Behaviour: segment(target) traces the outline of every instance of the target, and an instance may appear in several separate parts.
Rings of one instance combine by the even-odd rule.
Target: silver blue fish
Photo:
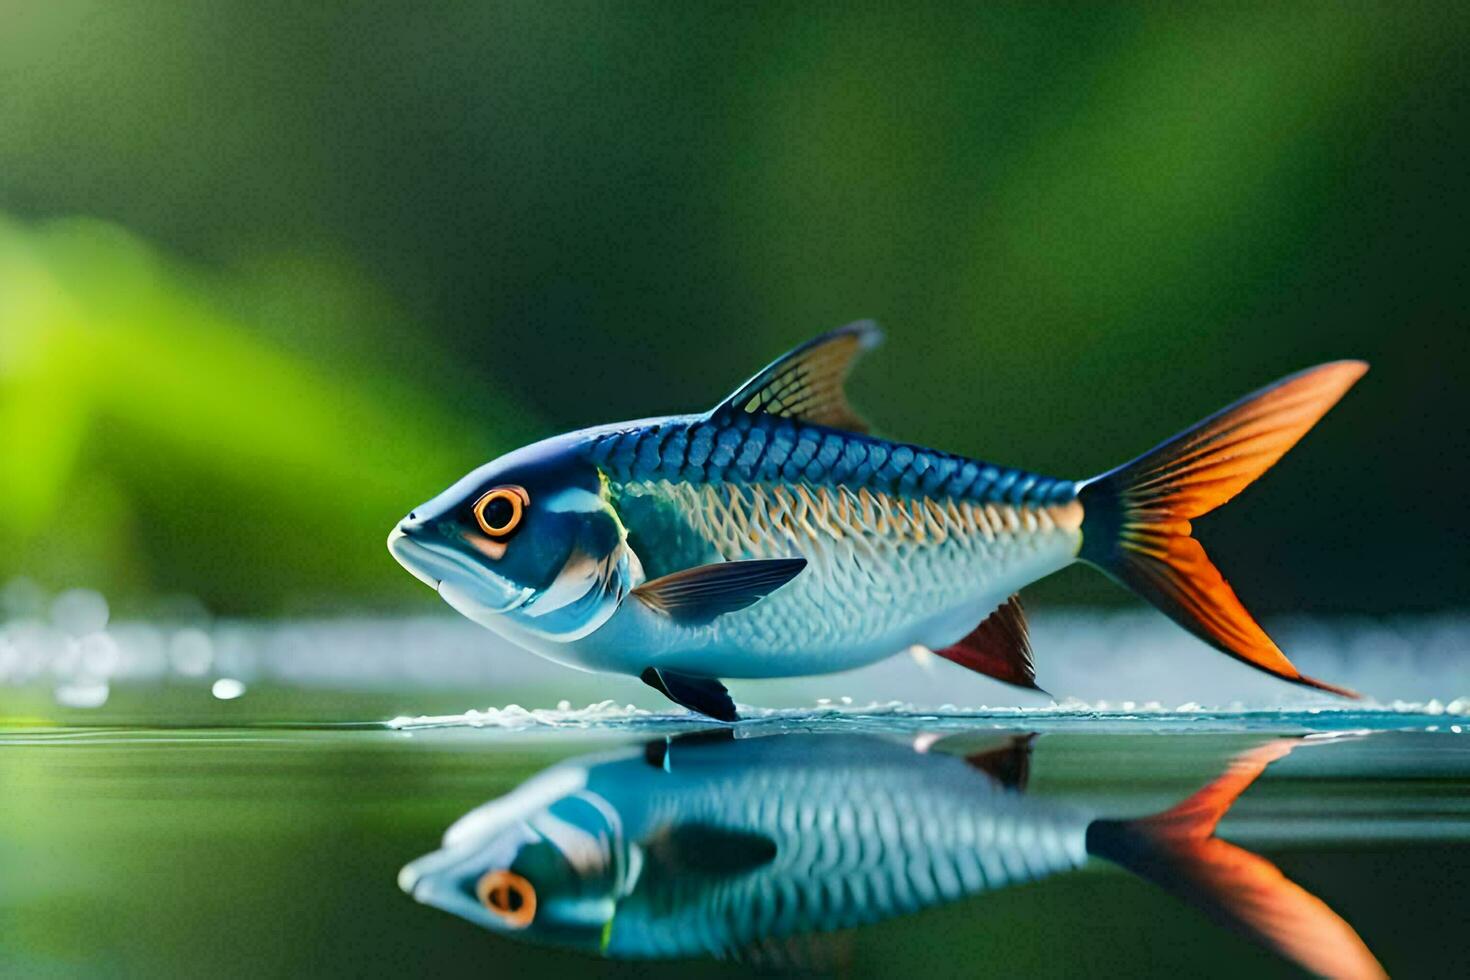
[[[1223,775],[1175,807],[1143,819],[1117,820],[1024,795],[1030,739],[966,758],[866,736],[799,734],[739,739],[724,737],[704,735],[560,763],[461,818],[445,834],[442,848],[405,866],[398,881],[413,897],[503,935],[619,959],[710,957],[771,962],[785,956],[822,957],[839,948],[808,940],[1079,868],[1094,856],[1109,860],[1159,885],[1212,918],[1316,974],[1338,977],[1381,977],[1382,969],[1354,930],[1324,903],[1284,877],[1270,862],[1213,836],[1216,823],[1265,768],[1301,742],[1275,739],[1237,756]]]
[[[737,715],[720,677],[758,678],[842,672],[921,645],[962,666],[1019,686],[1036,688],[1034,664],[1017,590],[1080,559],[1104,570],[1221,651],[1283,679],[1343,694],[1353,693],[1301,674],[1247,612],[1191,533],[1190,520],[1229,500],[1282,456],[1367,369],[1361,361],[1339,361],[1309,369],[1252,394],[1130,463],[1090,480],[1056,479],[872,436],[846,400],[843,383],[856,358],[881,339],[876,326],[861,322],[826,334],[780,358],[710,411],[601,426],[544,440],[481,466],[402,520],[388,538],[393,556],[459,612],[531,651],[577,668],[636,675],[682,705],[726,721]]]

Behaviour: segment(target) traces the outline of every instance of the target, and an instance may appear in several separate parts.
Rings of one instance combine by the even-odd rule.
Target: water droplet
[[[109,685],[104,681],[80,681],[59,685],[53,693],[57,703],[65,707],[80,708],[97,708],[106,703],[110,693]]]
[[[222,700],[232,700],[240,697],[246,692],[246,686],[240,680],[226,677],[217,679],[212,685],[211,692],[215,698]]]

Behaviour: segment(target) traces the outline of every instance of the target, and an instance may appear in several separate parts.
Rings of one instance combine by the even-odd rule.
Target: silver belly
[[[629,597],[605,626],[578,644],[577,658],[590,668],[635,673],[653,665],[708,676],[757,678],[827,673],[863,666],[915,645],[943,647],[959,640],[1015,591],[1073,562],[1080,544],[1080,505],[1028,509],[921,499],[898,500],[847,488],[773,487],[728,485],[718,488],[663,484],[654,488],[675,498],[691,516],[690,523],[727,560],[802,556],[809,566],[787,585],[747,609],[723,615],[703,627],[680,626]]]

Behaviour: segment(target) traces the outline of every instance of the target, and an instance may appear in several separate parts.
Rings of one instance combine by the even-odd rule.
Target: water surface
[[[902,656],[840,676],[731,685],[745,718],[731,739],[630,679],[573,672],[512,648],[453,616],[251,623],[243,621],[112,622],[99,596],[82,594],[0,624],[0,976],[386,976],[487,970],[495,975],[737,975],[755,967],[864,975],[1297,975],[1301,968],[1271,949],[1301,938],[1318,951],[1337,942],[1284,914],[1275,941],[1215,915],[1195,884],[1171,879],[1093,828],[1164,812],[1254,760],[1261,763],[1223,808],[1217,837],[1241,849],[1242,888],[1284,873],[1397,976],[1470,976],[1460,940],[1470,922],[1461,893],[1470,872],[1470,620],[1455,614],[1379,623],[1357,620],[1283,622],[1281,633],[1304,669],[1366,691],[1366,702],[1346,702],[1277,683],[1208,650],[1156,615],[1055,610],[1036,619],[1040,678],[1057,699],[1016,691],[945,664]],[[506,856],[495,837],[526,814],[490,831],[484,851],[456,857],[445,894],[400,875],[406,865],[440,848],[446,827],[554,767],[606,772],[593,808],[577,804],[539,827],[575,852],[580,840],[621,839],[608,875],[584,859],[577,927],[553,934],[540,927],[567,913],[567,882]],[[659,952],[636,938],[659,932],[651,910],[708,939],[698,956],[633,963],[615,957]],[[847,860],[853,874],[819,893],[797,887]],[[534,893],[540,925],[496,929]],[[735,810],[715,820],[699,788],[714,780]],[[638,830],[640,801],[658,798],[659,825]]]
[[[559,761],[661,741],[702,726],[676,716],[591,722],[592,727],[98,728],[11,726],[0,739],[0,938],[0,973],[7,975],[394,975],[473,970],[505,975],[723,975],[750,965],[704,959],[625,964],[499,935],[411,898],[397,886],[401,867],[437,847],[445,827]],[[1435,732],[1414,729],[1342,735],[1273,761],[1227,811],[1218,835],[1271,862],[1349,923],[1391,975],[1465,975],[1463,883],[1470,870],[1470,741],[1444,727]],[[1020,976],[1134,973],[1144,975],[1295,975],[1300,971],[1149,882],[1094,857],[1081,867],[880,921],[844,935],[837,959],[789,959],[773,965],[868,976],[913,971]],[[747,727],[740,737],[780,738],[783,731],[817,731],[832,740],[875,738],[964,758],[1036,729],[1023,794],[1029,801],[1120,819],[1163,811],[1217,778],[1233,760],[1283,733],[1297,739],[1307,730],[1301,718],[1179,721],[1153,726],[1091,720],[938,719],[890,712],[853,718],[788,716]]]

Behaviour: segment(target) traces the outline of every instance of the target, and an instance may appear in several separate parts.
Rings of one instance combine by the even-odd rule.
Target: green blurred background
[[[1246,391],[1314,361],[1361,355],[1375,367],[1356,392],[1258,489],[1204,523],[1206,541],[1248,602],[1262,610],[1408,610],[1462,606],[1470,577],[1459,505],[1470,467],[1466,287],[1470,141],[1465,5],[1271,4],[1164,12],[1109,6],[839,7],[613,3],[387,4],[0,2],[0,581],[24,573],[50,589],[90,585],[128,612],[160,595],[191,594],[221,614],[430,607],[435,599],[392,564],[382,542],[393,521],[466,469],[532,438],[595,422],[706,407],[781,350],[820,330],[867,315],[885,323],[890,342],[855,379],[856,397],[883,433],[1059,475],[1085,476],[1120,462]],[[1099,576],[1070,571],[1042,588],[1048,601],[1121,599]]]

